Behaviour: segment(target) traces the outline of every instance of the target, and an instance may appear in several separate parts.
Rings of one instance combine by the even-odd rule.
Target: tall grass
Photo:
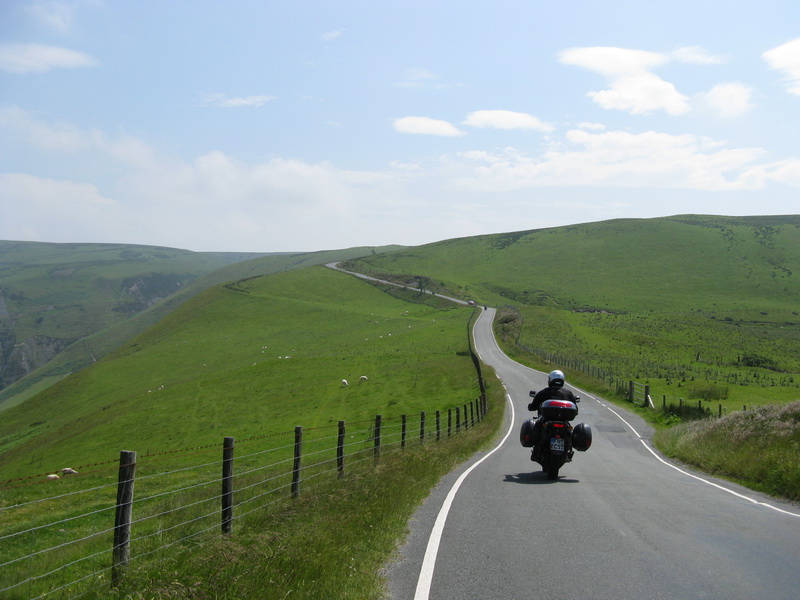
[[[706,471],[743,484],[766,493],[800,501],[800,400],[782,405],[760,406],[752,410],[735,412],[719,419],[708,419],[681,424],[657,432],[655,442],[667,455],[698,467]]]
[[[376,600],[386,597],[386,583],[382,575],[384,567],[395,558],[396,548],[406,535],[409,518],[440,478],[493,438],[502,419],[503,395],[492,382],[490,409],[486,420],[468,432],[447,441],[426,443],[383,455],[377,468],[368,462],[348,475],[343,482],[336,481],[312,491],[268,514],[255,516],[231,536],[179,549],[162,563],[137,569],[130,573],[118,597],[139,600],[161,598],[198,598],[271,600],[280,598]]]
[[[218,479],[203,466],[168,474],[165,478],[183,489],[165,494],[163,477],[146,476],[154,466],[149,459],[142,460],[142,482],[137,476],[137,496],[152,499],[136,502],[131,559],[117,590],[110,587],[110,537],[99,536],[88,545],[67,546],[41,558],[51,560],[35,567],[26,560],[16,564],[34,575],[72,562],[76,565],[41,581],[34,580],[15,590],[29,598],[48,591],[67,598],[277,598],[290,597],[381,598],[384,584],[380,574],[405,532],[408,519],[438,479],[493,438],[503,415],[504,395],[495,377],[488,380],[488,412],[483,422],[437,441],[430,432],[424,444],[417,435],[410,435],[406,448],[388,442],[376,464],[369,449],[360,461],[358,452],[350,457],[342,480],[333,465],[305,466],[298,499],[291,499],[279,484],[287,477],[287,464],[275,469],[283,478],[271,479],[272,473],[258,469],[250,473],[251,462],[264,455],[252,452],[237,460],[236,507],[232,534],[219,535],[219,498],[199,481]],[[68,532],[51,537],[50,545],[106,529],[114,511],[104,511],[80,521],[80,532],[70,521],[59,526]],[[63,496],[59,501],[26,508],[30,525],[51,521],[73,498]],[[10,539],[20,545],[16,554],[29,554],[44,540],[26,535]],[[15,580],[1,570],[0,589]],[[317,446],[309,439],[307,452],[313,453]],[[83,506],[74,506],[75,511],[88,509],[83,495]],[[265,487],[276,490],[264,497]],[[99,503],[113,507],[113,500]],[[217,460],[210,471],[218,471]]]

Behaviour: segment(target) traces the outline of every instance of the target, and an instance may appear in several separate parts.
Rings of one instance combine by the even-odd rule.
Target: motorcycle
[[[592,441],[592,433],[589,425],[582,423],[572,426],[570,422],[576,418],[578,413],[577,403],[581,400],[576,396],[576,402],[558,399],[551,399],[543,402],[539,408],[539,420],[529,419],[524,422],[520,434],[520,441],[524,447],[532,448],[531,460],[540,464],[550,480],[557,480],[559,471],[564,464],[572,461],[575,449],[582,452],[588,451]],[[535,396],[536,392],[531,390],[530,397]]]

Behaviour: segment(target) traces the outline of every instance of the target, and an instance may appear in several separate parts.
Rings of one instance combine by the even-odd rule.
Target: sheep
[[[56,480],[60,479],[58,475],[55,473],[51,473],[53,474],[48,474],[46,478],[49,480]]]
[[[342,383],[341,381],[343,387],[347,387],[349,385],[346,379],[342,379]]]
[[[62,469],[63,476],[64,475],[77,475],[78,473],[77,471],[71,468],[67,467],[66,467]]]
[[[368,377],[366,375],[362,375],[361,377],[360,375],[359,383],[368,381]]]

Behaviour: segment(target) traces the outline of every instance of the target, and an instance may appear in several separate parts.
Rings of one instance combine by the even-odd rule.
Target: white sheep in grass
[[[60,479],[58,475],[54,473],[50,474],[48,474],[46,478],[49,480],[56,480]]]
[[[349,385],[346,379],[342,379],[342,385],[343,387],[347,387]]]
[[[359,383],[368,381],[368,377],[366,375],[362,375],[361,377],[360,375]]]
[[[62,469],[63,476],[64,475],[77,475],[78,473],[77,471],[71,468],[67,467]]]

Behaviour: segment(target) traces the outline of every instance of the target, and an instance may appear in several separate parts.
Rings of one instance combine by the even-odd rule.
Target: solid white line
[[[428,600],[438,551],[445,524],[452,504],[460,487],[468,475],[478,466],[501,447],[506,441],[513,430],[515,422],[515,413],[513,403],[509,394],[507,392],[506,397],[511,409],[511,419],[509,429],[498,445],[464,472],[457,480],[449,492],[438,514],[431,533],[423,560],[417,585],[414,600]]]
[[[663,464],[689,477],[754,504],[768,508],[780,513],[790,516],[800,518],[800,513],[791,512],[739,493],[731,489],[684,470],[673,464],[663,459],[653,450],[636,430],[616,411],[604,403],[600,402],[607,409],[614,414],[631,429],[646,449],[659,461]]]

